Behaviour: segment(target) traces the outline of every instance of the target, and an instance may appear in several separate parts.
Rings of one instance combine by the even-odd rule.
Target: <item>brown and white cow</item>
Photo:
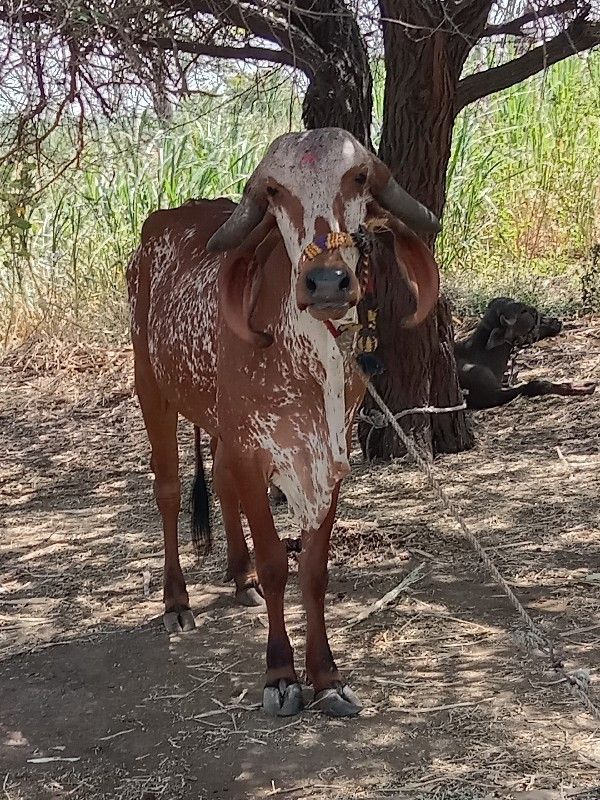
[[[332,715],[356,714],[361,706],[344,683],[331,654],[324,621],[328,550],[341,479],[349,472],[348,447],[352,422],[365,386],[343,357],[331,327],[355,320],[362,287],[356,272],[360,251],[341,235],[321,252],[309,247],[316,237],[338,232],[352,234],[376,217],[386,225],[390,251],[413,296],[413,312],[407,324],[422,322],[438,298],[439,274],[430,252],[411,230],[438,230],[436,217],[397,186],[385,165],[343,130],[332,128],[285,135],[275,140],[249,180],[239,206],[226,199],[194,201],[176,209],[154,212],[143,225],[142,242],[129,267],[128,280],[132,318],[136,387],[152,449],[151,466],[155,476],[154,490],[164,529],[165,555],[164,583],[165,625],[169,631],[189,630],[195,626],[178,554],[177,526],[180,502],[176,429],[179,414],[211,434],[214,444],[213,485],[221,503],[228,542],[228,572],[239,593],[251,592],[256,580],[242,531],[239,506],[246,515],[253,538],[258,575],[267,606],[269,623],[264,709],[274,715],[290,715],[302,709],[302,695],[284,622],[284,595],[288,572],[286,549],[274,526],[267,493],[270,480],[286,494],[292,515],[302,531],[299,578],[306,614],[306,669],[319,708]]]

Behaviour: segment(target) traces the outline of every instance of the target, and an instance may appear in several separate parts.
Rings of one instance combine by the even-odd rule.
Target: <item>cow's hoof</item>
[[[357,697],[351,689],[346,685],[339,683],[333,687],[327,688],[315,694],[315,700],[311,707],[333,717],[355,716],[360,713],[362,707]]]
[[[257,607],[259,608],[267,606],[264,599],[259,587],[249,586],[237,591],[235,595],[236,602],[241,605],[248,607]]]
[[[173,634],[184,632],[189,632],[195,629],[195,622],[193,612],[188,608],[181,608],[183,609],[168,611],[163,614],[163,623],[168,633]]]
[[[263,693],[263,707],[265,712],[271,716],[292,716],[301,712],[304,706],[301,687],[299,683],[281,679],[273,686],[265,686]]]

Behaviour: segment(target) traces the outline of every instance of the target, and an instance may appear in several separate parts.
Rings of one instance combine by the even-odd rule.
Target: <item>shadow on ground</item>
[[[233,606],[231,587],[221,581],[225,553],[218,523],[215,553],[199,568],[185,544],[183,560],[198,624],[195,633],[169,639],[160,625],[161,542],[147,467],[147,446],[136,404],[119,381],[99,387],[95,369],[49,385],[47,376],[3,370],[0,447],[7,455],[0,476],[0,761],[4,795],[10,800],[167,798],[354,798],[403,797],[469,800],[528,790],[591,790],[599,798],[600,745],[596,725],[565,690],[547,664],[522,650],[519,620],[409,463],[364,466],[356,454],[353,474],[345,488],[333,540],[328,618],[333,651],[365,707],[358,720],[328,720],[308,709],[299,718],[272,720],[259,711],[266,636],[266,615]],[[477,416],[478,445],[472,453],[440,459],[436,470],[526,607],[560,644],[569,666],[587,666],[596,674],[600,660],[600,538],[598,526],[599,397],[584,402],[560,399],[525,401]],[[302,664],[304,622],[292,560],[287,618],[299,668]],[[390,606],[353,625],[355,617],[418,567],[422,575]],[[187,489],[193,476],[190,428],[181,425],[182,469]],[[296,535],[283,510],[277,512],[281,535]],[[33,759],[74,759],[33,763]]]

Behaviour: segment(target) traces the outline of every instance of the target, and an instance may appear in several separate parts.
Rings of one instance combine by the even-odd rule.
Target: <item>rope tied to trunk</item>
[[[357,415],[357,419],[362,422],[369,424],[371,428],[368,433],[365,445],[366,456],[368,461],[372,460],[370,454],[370,448],[371,436],[375,430],[382,429],[388,426],[389,422],[384,413],[374,408],[366,412],[361,409]],[[436,414],[458,412],[466,409],[466,403],[464,400],[461,404],[447,407],[439,407],[428,405],[406,409],[392,416],[397,421],[406,416],[419,413],[428,414]]]

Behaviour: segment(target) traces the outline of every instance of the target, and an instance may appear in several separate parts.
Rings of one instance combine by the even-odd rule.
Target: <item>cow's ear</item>
[[[269,333],[252,330],[250,321],[252,306],[252,298],[256,295],[255,282],[260,280],[260,269],[256,259],[253,254],[234,253],[223,254],[218,276],[219,297],[220,305],[224,320],[229,328],[243,341],[255,347],[264,348],[272,344],[273,338]]]
[[[388,217],[386,226],[393,236],[393,250],[397,267],[401,274],[409,290],[413,300],[410,311],[399,323],[404,327],[414,327],[425,320],[438,301],[440,281],[438,266],[430,250],[420,238],[409,228],[405,224],[394,218]]]
[[[506,331],[500,327],[495,327],[491,332],[488,338],[486,345],[487,350],[493,349],[505,343],[506,341]]]
[[[218,276],[219,297],[220,307],[226,324],[241,340],[255,347],[264,348],[272,345],[273,337],[268,333],[254,330],[252,326],[252,316],[260,289],[263,258],[260,251],[265,249],[260,247],[269,236],[275,226],[275,219],[271,214],[267,214],[260,224],[249,234],[239,247],[220,255],[220,264]]]

